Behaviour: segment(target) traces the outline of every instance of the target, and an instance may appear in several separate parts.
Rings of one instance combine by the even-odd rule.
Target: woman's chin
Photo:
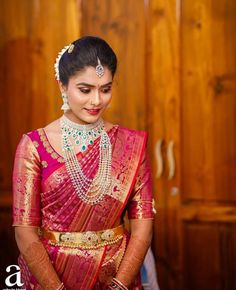
[[[88,124],[95,123],[101,116],[101,112],[100,112],[97,114],[91,114],[87,112],[85,112],[82,114],[77,114],[74,112],[71,111],[66,113],[66,114],[71,120],[72,121],[81,124]]]

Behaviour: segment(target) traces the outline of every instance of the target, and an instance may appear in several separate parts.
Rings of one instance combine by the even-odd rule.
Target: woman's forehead
[[[112,75],[110,70],[106,67],[104,67],[104,74],[102,77],[98,77],[98,76],[94,67],[90,66],[89,66],[87,67],[86,67],[82,70],[77,72],[76,74],[71,77],[70,76],[69,82],[73,83],[74,84],[84,83],[89,84],[95,86],[102,86],[112,81]]]

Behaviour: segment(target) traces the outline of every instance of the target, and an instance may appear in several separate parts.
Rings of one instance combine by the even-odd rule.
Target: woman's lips
[[[100,109],[84,109],[91,115],[97,115],[100,111]]]

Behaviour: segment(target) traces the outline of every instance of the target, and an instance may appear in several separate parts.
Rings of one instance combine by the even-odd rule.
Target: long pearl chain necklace
[[[87,125],[82,125],[72,122],[65,115],[60,118],[60,124],[62,132],[62,147],[64,154],[66,168],[76,192],[81,200],[89,204],[96,204],[102,200],[104,196],[108,191],[111,183],[111,170],[112,148],[108,134],[104,129],[104,123],[102,119],[99,119],[96,123]],[[100,137],[99,150],[99,165],[97,173],[94,178],[88,178],[83,171],[76,156],[74,148],[79,147],[79,151],[84,151],[88,148],[88,144],[92,145],[97,137]],[[73,140],[74,145],[73,145],[71,140]]]

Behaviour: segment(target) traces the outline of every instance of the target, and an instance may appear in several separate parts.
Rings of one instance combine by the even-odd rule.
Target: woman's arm
[[[18,247],[32,274],[34,275],[41,287],[45,290],[54,290],[65,289],[57,274],[50,260],[46,250],[43,245],[39,239],[37,229],[36,227],[32,227],[17,226],[15,229],[15,236]]]
[[[119,268],[116,276],[113,280],[114,285],[112,289],[127,289],[135,279],[139,271],[151,242],[152,236],[152,230],[154,214],[154,202],[152,192],[151,173],[149,160],[148,160],[146,151],[143,152],[142,161],[138,170],[132,194],[127,206],[128,212],[128,217],[130,221],[130,226],[131,236],[123,259]]]
[[[122,261],[119,269],[115,278],[119,281],[125,286],[128,287],[133,281],[136,277],[139,271],[144,259],[151,242],[152,237],[152,233],[153,219],[136,219],[134,220],[130,220],[131,236],[126,250],[125,255]]]
[[[41,193],[41,166],[40,157],[34,143],[28,135],[23,135],[23,136],[17,148],[15,158],[13,176],[13,225],[15,228],[15,237],[19,249],[30,270],[44,290],[51,290],[62,289],[62,285],[53,267],[46,250],[40,240],[37,231],[41,224],[40,191]]]

